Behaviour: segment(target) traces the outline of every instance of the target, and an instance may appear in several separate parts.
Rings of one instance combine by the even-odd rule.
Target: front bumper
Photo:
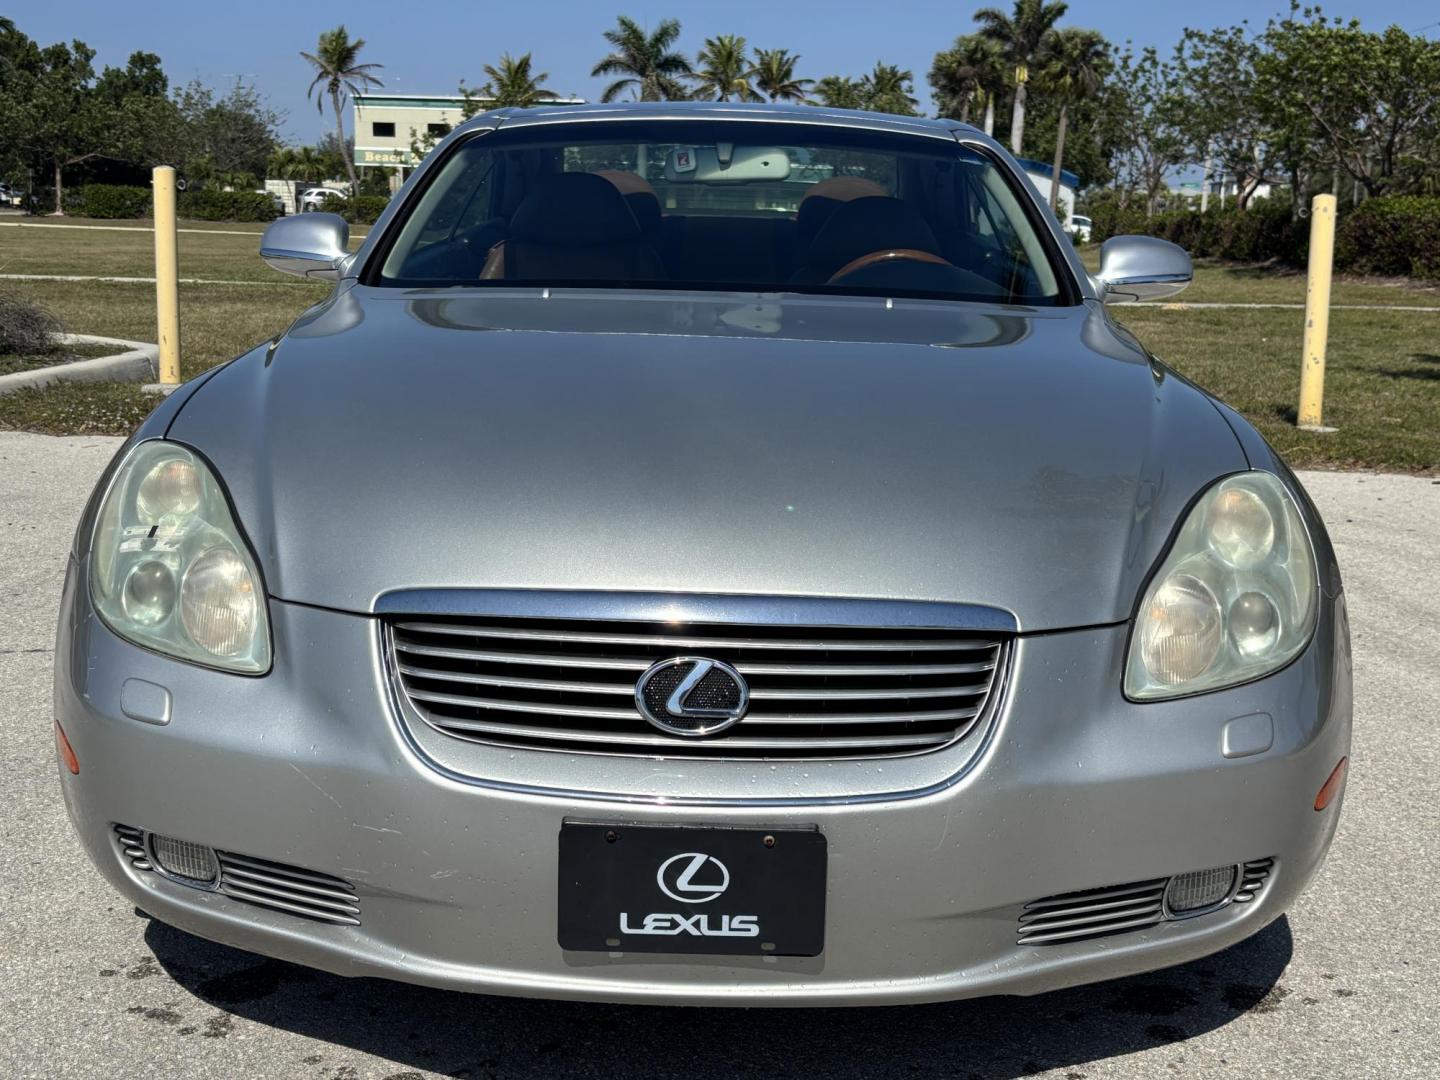
[[[67,806],[89,856],[118,891],[156,917],[206,938],[345,975],[378,976],[467,991],[598,1000],[765,1005],[902,1003],[1002,993],[1030,994],[1180,963],[1221,949],[1254,933],[1289,907],[1319,866],[1333,835],[1340,803],[1314,812],[1315,793],[1350,746],[1350,662],[1343,598],[1325,601],[1315,642],[1286,670],[1247,686],[1177,702],[1133,705],[1118,692],[1126,628],[1110,627],[1022,638],[1015,647],[1008,691],[985,746],[865,765],[891,774],[895,798],[800,802],[801,789],[780,790],[763,763],[693,763],[697,789],[712,790],[721,776],[753,804],[674,803],[677,772],[656,766],[653,789],[627,780],[629,801],[537,794],[470,783],[421,759],[402,731],[387,689],[373,619],[272,601],[276,662],[268,677],[254,679],[209,672],[140,650],[116,638],[90,612],[81,572],[71,566],[57,646],[55,713],[82,765],[78,777],[60,770]],[[567,817],[650,824],[701,823],[820,827],[829,846],[825,950],[819,957],[711,957],[565,952],[556,943],[557,837]],[[1022,906],[1040,897],[1264,858],[1276,863],[1254,901],[1112,937],[1037,947],[1016,944]],[[347,879],[360,899],[360,925],[329,925],[196,890],[133,867],[114,840],[118,823]],[[119,707],[126,678],[167,687],[173,699],[169,724],[138,723]],[[1268,750],[1233,759],[1221,754],[1228,720],[1268,713],[1274,741]],[[607,759],[548,753],[553,788],[580,774],[602,790]],[[956,754],[957,778],[946,786],[912,784],[944,754]]]

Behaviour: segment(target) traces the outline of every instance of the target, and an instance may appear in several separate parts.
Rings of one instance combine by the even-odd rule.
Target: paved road
[[[96,438],[58,439],[0,433],[0,826],[0,1075],[7,1077],[262,1077],[343,1078],[644,1076],[975,1077],[1093,1078],[1183,1076],[1432,1078],[1440,1073],[1440,814],[1436,780],[1440,770],[1440,481],[1355,474],[1306,474],[1341,550],[1354,624],[1357,725],[1348,803],[1328,866],[1294,912],[1251,940],[1213,958],[1157,974],[1044,996],[897,1009],[739,1012],[575,1005],[468,996],[323,975],[203,942],[136,915],[91,871],[70,835],[56,782],[50,723],[51,640],[64,556],[84,496],[116,441]]]

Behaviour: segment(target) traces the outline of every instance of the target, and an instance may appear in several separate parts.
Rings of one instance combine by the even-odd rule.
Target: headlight
[[[102,620],[118,635],[141,646],[207,666],[248,673],[265,672],[270,666],[269,628],[260,577],[216,477],[197,455],[180,444],[156,440],[135,445],[117,470],[99,511],[89,557],[91,597]]]
[[[1299,512],[1281,482],[1269,472],[1250,472],[1229,477],[1208,490],[1187,517],[1170,552],[1147,589],[1137,615],[1125,676],[1125,693],[1133,699],[1148,700],[1187,695],[1249,681],[1284,666],[1308,644],[1317,618],[1318,582],[1312,546]]]

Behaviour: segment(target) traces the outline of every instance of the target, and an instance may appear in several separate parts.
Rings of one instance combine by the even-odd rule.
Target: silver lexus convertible
[[[1244,418],[1173,372],[1112,319],[1107,303],[1171,295],[1191,278],[1186,254],[1152,238],[1113,237],[1091,274],[1013,159],[977,130],[955,123],[808,108],[669,105],[500,110],[458,127],[417,169],[355,252],[340,217],[306,214],[270,225],[260,253],[275,269],[334,282],[333,292],[273,340],[178,389],[119,451],[82,515],[69,565],[56,653],[56,734],[65,800],[87,854],[115,889],[152,916],[206,938],[327,970],[473,991],[600,1000],[749,1004],[867,1004],[1037,992],[1176,964],[1233,945],[1286,911],[1318,870],[1336,828],[1351,730],[1351,664],[1342,583],[1324,526],[1296,478]]]

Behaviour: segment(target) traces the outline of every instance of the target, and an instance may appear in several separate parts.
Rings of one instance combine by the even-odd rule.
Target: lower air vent
[[[129,860],[135,870],[150,871],[154,869],[150,861],[145,845],[143,831],[129,826],[115,825],[114,829],[122,854]]]
[[[1273,857],[1244,863],[1242,868],[1241,883],[1233,901],[1237,903],[1252,901],[1265,884],[1273,866]]]
[[[1163,878],[1123,885],[1080,891],[1047,898],[1027,904],[1019,919],[1018,943],[1032,945],[1049,944],[1120,933],[1153,926],[1163,920],[1163,896],[1168,879]]]
[[[255,857],[217,850],[215,854],[219,865],[218,882],[208,885],[201,883],[194,886],[217,892],[236,900],[281,911],[301,917],[337,924],[360,925],[360,905],[352,884],[340,878]],[[114,831],[122,855],[139,871],[154,871],[145,834],[142,830],[117,824]]]
[[[1146,929],[1169,919],[1186,917],[1186,913],[1167,914],[1164,895],[1173,878],[1160,878],[1063,894],[1034,901],[1025,906],[1019,918],[1018,943],[1024,945],[1061,944]],[[1274,858],[1266,858],[1239,865],[1239,884],[1234,896],[1209,910],[1217,910],[1231,903],[1242,903],[1252,901],[1264,886],[1273,868]]]

